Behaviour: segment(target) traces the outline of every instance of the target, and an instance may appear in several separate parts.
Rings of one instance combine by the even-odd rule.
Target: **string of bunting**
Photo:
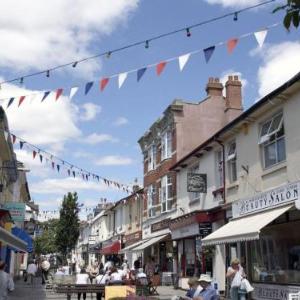
[[[88,181],[92,179],[98,182],[102,181],[106,186],[116,188],[124,192],[129,193],[131,192],[131,188],[128,185],[111,180],[88,171],[80,167],[70,163],[30,143],[5,130],[3,130],[6,141],[10,141],[14,144],[19,143],[19,148],[31,152],[33,160],[38,159],[42,165],[44,163],[49,166],[55,171],[62,174],[62,168],[65,168],[66,174],[70,177],[76,178],[81,178],[86,181]]]
[[[104,56],[108,58],[113,54],[122,51],[126,50],[130,48],[139,46],[144,44],[146,49],[149,48],[149,43],[172,35],[180,33],[185,32],[187,37],[191,37],[191,29],[206,25],[223,19],[229,17],[233,17],[233,21],[238,21],[238,15],[244,12],[263,6],[267,5],[276,1],[277,0],[268,0],[263,2],[257,3],[253,5],[215,17],[202,21],[192,25],[187,26],[168,32],[137,42],[127,45],[123,46],[119,48],[108,51],[74,61],[62,64],[48,69],[25,75],[15,78],[4,81],[0,83],[0,89],[2,84],[18,81],[23,84],[25,78],[31,77],[43,74],[46,74],[46,77],[50,77],[50,72],[63,68],[69,67],[70,66],[74,68],[80,63],[81,63]]]
[[[120,73],[102,77],[99,81],[99,87],[101,92],[103,92],[112,78],[118,77],[118,88],[120,89],[123,85],[129,74],[136,73],[137,82],[140,81],[148,69],[155,68],[157,76],[160,76],[168,64],[173,61],[178,61],[180,71],[182,71],[190,59],[191,56],[203,52],[204,56],[205,62],[209,63],[217,47],[226,45],[228,54],[232,54],[237,45],[240,40],[247,37],[254,36],[259,46],[262,47],[265,41],[268,31],[269,30],[281,24],[277,23],[254,32],[244,34],[238,37],[232,38],[226,41],[220,42],[212,46],[203,49],[199,49],[182,55],[164,60],[153,64],[147,65],[137,69],[135,69]],[[50,94],[54,94],[54,100],[57,101],[63,94],[66,89],[58,88],[54,91],[49,91],[51,90],[41,92],[33,93],[16,97],[9,97],[1,99],[4,103],[7,101],[6,108],[9,108],[16,101],[19,108],[26,98],[31,101],[35,100],[38,95],[40,102],[44,102],[48,98]],[[90,81],[85,84],[83,89],[84,95],[88,94],[94,85],[95,81]],[[69,92],[69,99],[72,99],[79,90],[79,86],[73,86]]]

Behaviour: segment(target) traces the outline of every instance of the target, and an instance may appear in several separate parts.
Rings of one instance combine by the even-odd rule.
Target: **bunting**
[[[75,95],[77,92],[79,88],[77,87],[72,87],[70,91],[69,99],[71,100]]]
[[[229,54],[231,54],[235,48],[238,42],[238,39],[236,38],[232,38],[234,39],[230,39],[227,43],[227,49]]]
[[[209,47],[203,50],[204,52],[205,59],[206,63],[208,63],[213,54],[215,50],[215,46],[210,46],[212,47]]]
[[[7,108],[13,103],[14,99],[13,96],[11,99],[10,97],[8,104],[7,103]]]
[[[263,46],[268,31],[267,30],[264,30],[256,32],[255,31],[254,35],[258,44],[260,48]]]
[[[182,71],[188,61],[190,57],[190,53],[183,55],[178,58],[179,66],[180,71]]]
[[[118,75],[118,83],[119,89],[121,88],[126,79],[128,75],[128,73],[122,73]]]
[[[142,68],[138,70],[137,71],[137,81],[139,82],[141,78],[142,78],[145,73],[147,69],[147,67],[143,67],[145,68]]]
[[[42,103],[48,96],[51,92],[52,91],[47,91],[45,92],[44,93],[44,94],[41,100]]]
[[[167,63],[168,62],[163,61],[165,62],[160,62],[156,67],[156,72],[158,76],[162,73]]]
[[[85,95],[87,95],[92,87],[94,83],[95,82],[88,82],[85,87]]]
[[[60,89],[57,89],[55,99],[56,102],[62,94],[63,93],[63,89],[62,88],[58,88]]]
[[[33,159],[35,159],[37,153],[34,149],[33,152]]]
[[[109,82],[109,78],[103,78],[100,82],[100,90],[103,91],[108,83]]]
[[[26,96],[21,96],[19,99],[18,107],[22,104],[25,99]]]

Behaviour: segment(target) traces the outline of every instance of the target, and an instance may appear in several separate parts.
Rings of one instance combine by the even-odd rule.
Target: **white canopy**
[[[142,251],[148,247],[162,240],[168,236],[168,234],[164,234],[166,235],[162,235],[155,237],[154,237],[148,240],[143,242],[141,245],[134,248],[131,250],[136,252],[138,251]]]

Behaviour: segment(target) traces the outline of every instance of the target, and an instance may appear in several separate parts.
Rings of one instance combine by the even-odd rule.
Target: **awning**
[[[26,251],[30,253],[33,252],[33,240],[28,233],[23,230],[23,229],[17,227],[13,227],[12,230],[13,235],[14,235],[25,242],[27,244]]]
[[[0,241],[15,249],[25,252],[27,252],[27,243],[22,240],[14,235],[8,231],[1,227],[0,228]]]
[[[118,253],[123,254],[124,254],[129,251],[133,251],[131,250],[136,247],[149,240],[150,239],[145,239],[147,240],[141,240],[124,248]]]
[[[293,205],[283,207],[279,208],[253,215],[248,216],[233,220],[228,223],[212,233],[203,239],[202,240],[202,244],[203,246],[237,242],[244,241],[254,240],[259,239],[259,234],[262,228],[269,224],[278,217],[290,209]]]
[[[105,247],[103,247],[100,251],[101,254],[105,255],[114,254],[118,254],[118,252],[119,252],[121,248],[121,244],[119,240],[113,242],[109,245]]]
[[[146,241],[142,241],[144,242],[140,245],[132,249],[132,251],[136,252],[138,251],[142,251],[148,247],[166,238],[169,234],[164,234],[166,235],[161,235],[150,239]]]

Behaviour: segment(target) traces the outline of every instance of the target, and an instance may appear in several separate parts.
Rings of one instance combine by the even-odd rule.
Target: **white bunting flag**
[[[264,30],[256,32],[254,34],[258,44],[259,44],[259,47],[262,47],[264,43],[267,33],[267,30]]]
[[[118,77],[118,82],[119,88],[121,88],[123,84],[127,77],[128,73],[120,73]]]
[[[179,66],[181,72],[188,61],[190,57],[190,53],[183,55],[178,58],[179,62]]]
[[[7,131],[4,131],[5,140],[7,141],[8,139],[8,135],[9,135]]]
[[[71,100],[77,92],[78,91],[78,87],[72,87],[70,91],[69,99]]]

